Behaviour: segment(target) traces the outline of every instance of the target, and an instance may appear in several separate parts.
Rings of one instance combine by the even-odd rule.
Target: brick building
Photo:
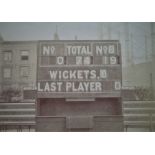
[[[36,84],[36,74],[37,50],[37,42],[35,41],[1,41],[0,46],[0,91],[2,92],[5,90],[9,90],[11,89],[16,90],[20,90],[21,92],[20,97],[18,96],[22,101],[23,97],[23,90],[26,89],[34,89]]]

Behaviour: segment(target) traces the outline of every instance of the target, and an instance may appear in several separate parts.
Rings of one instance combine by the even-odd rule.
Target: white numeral
[[[103,70],[100,70],[100,78],[107,78],[107,72],[104,68]]]
[[[117,63],[116,58],[117,57],[111,56],[110,59],[110,64],[114,65],[115,64]]]
[[[57,57],[57,64],[60,65],[64,64],[64,57]]]
[[[121,88],[121,83],[118,81],[116,81],[115,84],[115,90],[120,90]]]

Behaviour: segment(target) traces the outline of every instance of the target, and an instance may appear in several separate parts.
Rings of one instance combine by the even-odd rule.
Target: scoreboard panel
[[[119,41],[97,41],[83,40],[69,41],[39,41],[38,60],[37,85],[38,98],[52,98],[56,97],[60,98],[97,97],[120,97],[121,93],[122,74],[121,57],[120,45]]]

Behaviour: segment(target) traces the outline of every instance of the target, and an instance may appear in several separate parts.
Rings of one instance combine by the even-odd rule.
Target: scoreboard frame
[[[90,65],[79,65],[78,67],[82,69],[83,67],[85,68],[100,67],[106,66],[114,68],[118,68],[120,69],[120,73],[121,75],[119,79],[121,86],[122,84],[122,64],[121,53],[121,49],[120,44],[118,40],[57,40],[48,41],[50,40],[46,41],[39,41],[38,48],[38,52],[37,57],[38,55],[37,62],[37,98],[87,98],[91,97],[91,98],[110,97],[121,97],[121,89],[116,91],[102,92],[52,92],[44,91],[42,92],[38,91],[38,82],[46,81],[46,79],[42,80],[41,80],[39,76],[38,77],[41,68],[43,70],[46,68],[52,68],[50,69],[57,67],[64,68],[62,69],[68,68],[72,69],[77,68],[77,65],[67,65],[69,64],[63,65],[57,65],[59,64],[52,65],[48,65],[44,66],[40,65],[41,53],[42,44],[43,45],[49,45],[47,46],[56,45],[64,45],[64,47],[69,44],[70,45],[77,46],[81,45],[84,46],[90,44],[90,48],[92,51],[93,47],[93,44],[102,44],[106,45],[111,44],[115,44],[116,46],[116,50],[117,54],[116,54],[119,58],[119,64],[115,65],[106,64],[106,65],[101,64],[95,65],[93,64],[89,66]],[[92,53],[94,54],[93,50]],[[98,81],[97,78],[96,81]],[[76,54],[75,56],[77,56]],[[85,56],[87,56],[86,54]],[[53,81],[55,81],[54,79]],[[69,79],[68,81],[70,81]],[[94,62],[94,59],[93,60]]]

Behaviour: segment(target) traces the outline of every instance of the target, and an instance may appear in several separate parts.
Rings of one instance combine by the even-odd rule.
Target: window
[[[4,51],[4,61],[12,61],[12,51]]]
[[[25,77],[29,76],[29,67],[25,66],[23,67],[21,67],[20,70],[20,75],[21,77]]]
[[[11,78],[11,68],[4,68],[3,71],[3,77],[6,78]]]
[[[28,61],[29,59],[29,52],[27,51],[21,51],[21,60],[24,61]]]

